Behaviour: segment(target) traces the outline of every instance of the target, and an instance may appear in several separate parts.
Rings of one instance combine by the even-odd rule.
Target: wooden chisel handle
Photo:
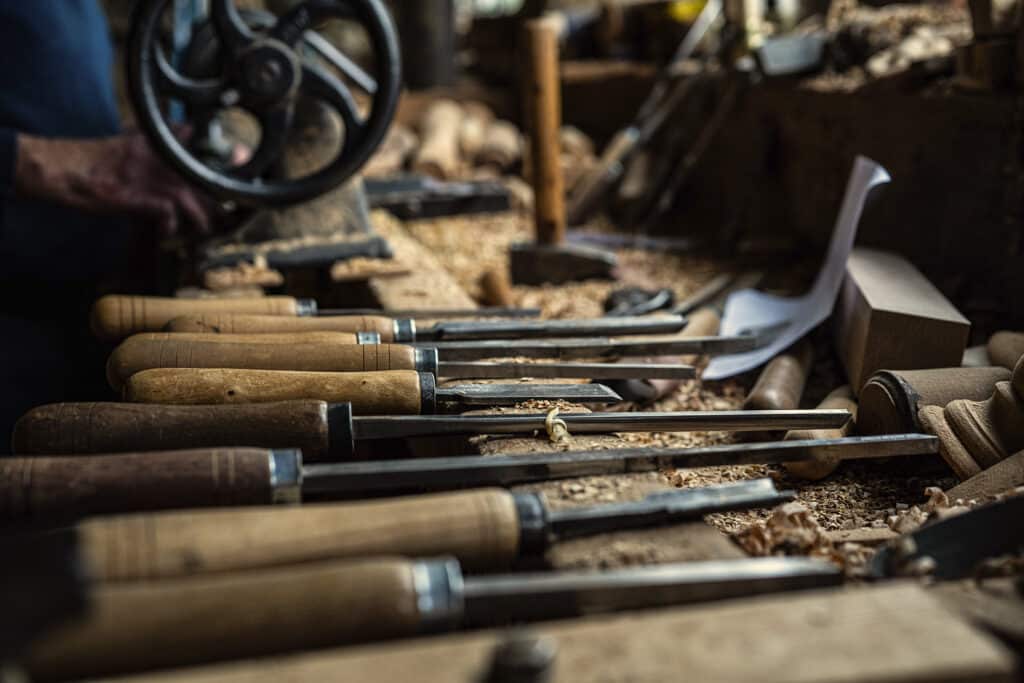
[[[771,360],[765,367],[744,403],[744,410],[792,410],[798,408],[814,361],[814,349],[809,340],[804,339]]]
[[[519,553],[519,520],[513,495],[499,488],[450,494],[437,494],[359,503],[307,505],[299,507],[188,511],[101,518],[80,523],[80,545],[96,580],[114,582],[180,578],[198,575],[259,569],[336,559],[399,555],[411,557],[455,556],[477,570],[506,567]]]
[[[558,245],[565,241],[566,223],[564,181],[561,166],[559,135],[562,117],[559,66],[558,32],[556,27],[544,19],[527,22],[524,36],[528,73],[528,89],[527,93],[529,132],[534,193],[536,241],[544,245]]]
[[[431,363],[434,354],[429,352],[419,353],[411,346],[344,344],[296,339],[290,344],[273,343],[269,344],[253,343],[249,339],[251,335],[182,335],[166,334],[134,335],[117,347],[108,359],[107,368],[108,381],[115,391],[120,391],[128,378],[140,371],[157,368],[220,368],[333,372],[367,372],[389,370],[418,370],[426,372],[437,372],[436,363]]]
[[[836,439],[849,436],[855,432],[858,406],[851,387],[846,384],[832,391],[819,405],[818,409],[845,409],[853,416],[843,427],[836,429],[802,430],[794,430],[786,433],[785,440]],[[792,475],[809,480],[819,480],[825,478],[837,468],[840,460],[824,458],[819,460],[801,462],[785,463],[785,467]]]
[[[427,565],[396,559],[316,563],[305,566],[145,584],[98,585],[91,596],[92,612],[83,621],[65,626],[34,644],[24,665],[33,680],[60,680],[88,678],[260,656],[415,634],[429,615],[418,603],[416,577]]]
[[[10,457],[0,459],[0,522],[60,522],[88,515],[196,507],[250,505],[294,501],[298,494],[297,476],[285,481],[274,478],[287,466],[297,475],[300,468],[297,451],[275,451],[252,448],[232,448],[60,457]],[[122,558],[134,556],[122,547]]]
[[[405,370],[361,373],[304,372],[260,370],[206,369],[152,369],[135,374],[125,383],[124,398],[130,402],[181,405],[248,403],[259,403],[308,399],[338,403],[347,402],[352,404],[353,413],[359,415],[414,414],[434,412],[434,379],[432,375]]]
[[[67,455],[243,446],[257,446],[265,448],[300,448],[308,462],[326,460],[330,453],[328,406],[323,401],[310,400],[260,404],[176,406],[123,403],[69,403],[45,405],[29,411],[16,424],[13,433],[13,452],[17,454]]]
[[[167,332],[248,334],[315,332],[344,332],[348,333],[373,332],[380,334],[380,342],[392,344],[395,340],[395,320],[381,316],[335,316],[313,317],[289,317],[270,315],[256,315],[223,313],[187,315],[170,320],[166,328]]]
[[[182,316],[232,312],[276,316],[296,316],[302,313],[301,303],[293,297],[281,296],[254,298],[194,299],[108,295],[96,300],[91,313],[91,326],[94,334],[102,340],[117,341],[136,333],[161,331],[172,319]]]

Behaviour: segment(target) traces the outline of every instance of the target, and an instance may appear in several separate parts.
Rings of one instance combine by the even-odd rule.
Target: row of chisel
[[[398,458],[373,445],[410,437],[546,433],[552,413],[445,414],[536,399],[612,404],[618,395],[600,384],[443,384],[442,378],[563,377],[591,378],[693,377],[693,367],[610,363],[507,364],[477,360],[525,355],[586,358],[726,352],[751,349],[757,338],[685,337],[685,318],[440,323],[419,331],[411,319],[316,314],[313,304],[285,297],[245,300],[187,300],[107,296],[94,309],[92,328],[102,339],[119,342],[108,363],[108,378],[124,402],[42,405],[23,416],[13,433],[13,456],[0,461],[0,517],[7,524],[49,529],[72,527],[89,582],[91,608],[84,617],[35,642],[25,659],[28,672],[42,680],[63,680],[150,671],[452,630],[835,585],[841,574],[830,564],[795,558],[767,558],[587,572],[507,572],[561,540],[699,518],[713,512],[774,506],[793,497],[766,479],[654,493],[638,501],[552,510],[541,495],[506,490],[515,485],[595,475],[742,464],[807,462],[935,453],[936,439],[918,434],[852,437],[846,410],[560,413],[556,417],[571,434],[640,431],[790,431],[788,440],[692,448],[655,448]],[[592,336],[676,334],[633,341]]]

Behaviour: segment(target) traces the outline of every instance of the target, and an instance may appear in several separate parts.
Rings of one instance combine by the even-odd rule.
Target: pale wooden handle
[[[249,570],[327,560],[394,555],[417,557],[456,556],[469,568],[490,569],[506,567],[519,553],[519,523],[513,496],[505,490],[490,489],[460,493],[418,496],[382,501],[275,508],[164,513],[89,520],[80,525],[82,546],[95,579],[114,582],[177,578],[203,574]]]
[[[805,339],[783,353],[772,359],[762,372],[743,405],[745,410],[792,410],[798,408],[814,359],[814,350],[812,345]]]
[[[414,158],[412,165],[413,171],[442,179],[449,179],[458,175],[460,163],[459,134],[464,114],[461,106],[454,101],[441,99],[432,103],[424,115],[421,130],[421,145]]]
[[[19,457],[0,458],[0,520],[48,522],[63,521],[86,515],[195,507],[266,504],[271,503],[270,453],[267,449],[215,449],[68,457]]]
[[[284,316],[296,316],[298,312],[298,301],[292,297],[281,296],[254,298],[188,299],[108,295],[101,298],[94,304],[91,315],[92,330],[98,338],[110,341],[118,341],[135,333],[160,331],[173,319],[180,316],[230,312]]]
[[[76,403],[52,404],[33,409],[19,420],[14,429],[13,448],[16,454],[66,455],[242,446],[257,446],[267,448],[300,448],[307,462],[326,460],[329,455],[329,437],[326,403],[313,400],[258,404],[181,406],[122,403]]]
[[[855,423],[858,407],[851,386],[845,385],[832,391],[819,405],[818,409],[827,409],[846,410],[851,414],[851,418],[843,427],[835,429],[803,430],[794,430],[787,433],[784,439],[792,440],[833,439],[846,437],[855,432]],[[810,480],[819,480],[834,472],[839,463],[839,459],[823,458],[817,460],[800,462],[784,463],[785,468],[795,476]]]
[[[419,414],[421,409],[420,376],[414,371],[391,371],[364,373],[295,372],[287,371],[214,369],[152,369],[133,375],[125,384],[124,398],[130,402],[180,405],[244,403],[259,403],[305,399],[323,400],[332,403],[351,402],[354,414],[370,415],[389,414]]]
[[[148,334],[131,336],[113,352],[107,363],[108,380],[115,391],[120,391],[128,378],[140,371],[157,368],[220,368],[333,372],[364,372],[388,370],[416,370],[415,350],[408,346],[341,344],[333,342],[306,341],[296,334],[290,344],[273,343],[269,344],[251,343],[245,334],[237,342],[234,335],[181,335],[189,338],[180,340],[176,334]]]
[[[532,177],[535,199],[535,222],[537,243],[555,246],[564,242],[566,226],[564,187],[560,154],[561,99],[559,71],[558,37],[556,28],[545,20],[534,20],[527,24],[525,41],[529,72],[528,106]]]
[[[32,679],[79,679],[253,657],[415,634],[420,622],[412,563],[396,559],[320,563],[300,567],[143,584],[98,586],[92,597],[92,612],[84,621],[65,627],[36,643],[29,653],[27,668]]]
[[[183,316],[170,321],[167,327],[167,332],[249,334],[319,332],[342,332],[346,333],[377,332],[383,343],[392,343],[394,339],[394,321],[390,318],[378,316],[348,316],[292,317],[234,314],[204,314]]]

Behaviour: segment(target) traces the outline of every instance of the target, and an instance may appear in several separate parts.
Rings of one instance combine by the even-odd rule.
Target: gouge
[[[619,335],[639,335],[670,334],[682,330],[686,325],[686,318],[678,315],[584,319],[544,320],[444,321],[423,329],[417,327],[415,320],[372,316],[344,316],[313,318],[225,314],[200,314],[175,318],[168,323],[166,331],[201,333],[208,332],[235,333],[294,332],[314,331],[377,332],[384,343],[398,343],[487,339],[525,339]]]
[[[184,368],[166,369],[144,370],[130,377],[124,387],[124,398],[130,402],[184,405],[238,403],[261,403],[300,399],[311,399],[351,403],[354,414],[428,414],[481,406],[514,405],[531,400],[544,400],[607,404],[622,400],[615,392],[600,384],[475,384],[438,387],[432,374],[406,370],[346,373]]]
[[[323,562],[293,567],[136,584],[99,584],[92,590],[93,612],[88,618],[40,640],[30,651],[25,666],[34,680],[81,679],[305,650],[335,645],[417,635],[428,632],[646,608],[839,585],[842,580],[840,569],[828,562],[803,558],[762,558],[676,564],[596,572],[583,571],[464,576],[456,559],[412,560],[382,558]]]
[[[107,367],[108,382],[115,391],[120,391],[129,376],[145,370],[159,368],[205,368],[339,372],[357,372],[391,370],[413,370],[430,373],[437,377],[486,379],[536,377],[603,379],[608,378],[665,378],[692,379],[697,375],[694,366],[678,364],[538,363],[439,362],[437,350],[398,345],[352,344],[351,334],[323,332],[310,334],[318,337],[308,340],[305,333],[294,334],[240,335],[228,334],[148,333],[133,335],[120,344],[109,357]],[[290,339],[291,343],[259,343],[261,337]],[[345,338],[342,344],[329,338],[334,333]]]
[[[528,434],[545,430],[547,414],[457,415],[354,416],[351,404],[302,400],[269,403],[208,405],[156,405],[125,403],[70,403],[41,406],[26,413],[14,426],[13,451],[19,454],[75,454],[225,447],[241,443],[268,448],[301,448],[307,462],[343,461],[357,458],[357,441],[414,437],[492,434]],[[666,432],[725,430],[731,431],[841,428],[850,416],[843,410],[812,411],[727,411],[563,413],[558,416],[574,434],[651,431]]]
[[[778,492],[769,478],[693,489],[672,489],[652,494],[641,501],[549,511],[541,494],[489,489],[371,501],[272,508],[184,511],[116,516],[85,520],[78,524],[81,548],[95,579],[103,581],[148,581],[338,559],[395,555],[410,557],[456,556],[465,566],[478,571],[506,568],[519,556],[540,554],[557,541],[629,529],[670,524],[715,512],[774,506],[793,498],[792,492]]]

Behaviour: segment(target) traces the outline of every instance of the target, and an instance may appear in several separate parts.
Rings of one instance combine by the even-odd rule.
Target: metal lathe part
[[[276,449],[269,452],[269,478],[271,490],[271,503],[276,504],[296,504],[301,502],[302,496],[302,452],[297,449]]]
[[[442,362],[491,358],[512,358],[516,357],[547,358],[643,357],[694,354],[730,354],[755,350],[761,339],[755,335],[740,335],[731,337],[669,337],[634,339],[592,338],[569,338],[553,340],[504,340],[415,342],[413,346],[423,346],[435,348],[439,351]]]
[[[691,448],[661,449],[657,448],[514,454],[497,456],[465,456],[315,465],[306,467],[304,493],[327,497],[363,496],[422,490],[447,490],[470,487],[503,486],[586,476],[655,471],[665,468],[687,468],[755,464],[774,464],[823,458],[856,459],[938,453],[938,438],[917,434],[894,435],[771,442]]]
[[[679,332],[687,325],[686,317],[677,315],[667,316],[618,317],[586,319],[507,321],[442,322],[420,332],[419,339],[450,340],[529,339],[555,337],[585,337],[601,335],[668,334]]]
[[[692,379],[696,377],[696,368],[690,365],[641,363],[630,364],[620,363],[503,363],[465,361],[440,363],[437,371],[440,376],[447,378],[486,378],[490,379],[507,378],[575,378],[598,379]]]

